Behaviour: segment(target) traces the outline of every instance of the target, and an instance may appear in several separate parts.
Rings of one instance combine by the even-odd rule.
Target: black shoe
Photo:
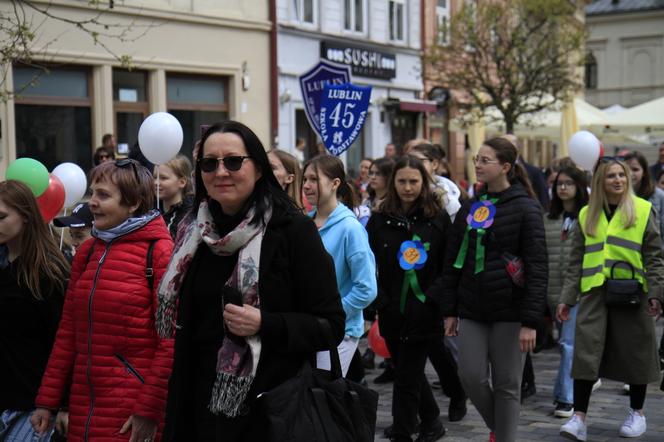
[[[525,399],[526,399],[536,394],[536,387],[534,383],[532,384],[526,384],[523,389],[522,387],[521,394],[521,403],[523,403]]]
[[[385,384],[393,382],[395,378],[395,375],[394,368],[390,367],[385,368],[385,370],[379,375],[374,379],[374,383],[377,384]]]
[[[426,425],[421,425],[421,429],[418,436],[414,442],[433,442],[438,440],[444,436],[446,432],[446,430],[439,418],[430,424]]]
[[[375,359],[374,361],[375,356],[374,352],[371,349],[367,348],[362,357],[362,362],[364,369],[371,370],[375,368]]]
[[[392,423],[391,425],[390,425],[384,429],[383,434],[386,439],[390,439],[394,438],[394,431]],[[415,433],[418,433],[420,429],[420,423],[418,422],[415,428]]]
[[[554,415],[557,417],[564,418],[570,418],[574,413],[574,411],[573,404],[558,402],[554,411]]]
[[[448,418],[450,422],[456,422],[460,421],[464,418],[467,413],[466,399],[467,398],[463,397],[459,399],[451,399],[448,409]]]

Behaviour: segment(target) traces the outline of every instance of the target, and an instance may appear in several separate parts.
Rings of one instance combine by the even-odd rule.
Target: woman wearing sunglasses
[[[578,305],[572,372],[574,383],[574,416],[560,428],[561,435],[584,442],[587,438],[586,415],[593,384],[600,377],[630,384],[630,412],[618,432],[623,437],[637,437],[646,432],[646,421],[643,411],[647,384],[659,380],[660,375],[653,318],[661,314],[664,265],[661,255],[661,239],[652,204],[634,195],[631,186],[630,170],[621,158],[604,157],[600,159],[593,176],[589,203],[579,212],[579,229],[573,234],[569,262],[557,311],[558,320],[569,321],[572,307]]]
[[[551,317],[555,317],[555,312],[561,292],[564,276],[568,263],[572,234],[578,227],[578,215],[581,208],[587,204],[588,198],[586,173],[574,166],[563,167],[555,176],[552,183],[552,195],[549,212],[544,220],[549,261],[548,306],[551,312]],[[570,320],[563,322],[560,328],[559,344],[561,355],[559,368],[553,391],[555,404],[554,416],[562,418],[569,417],[573,414],[573,381],[571,377],[571,372],[574,343],[575,320],[578,306],[574,306],[570,311]]]
[[[167,407],[165,440],[186,441],[266,441],[268,427],[256,397],[295,376],[310,355],[331,347],[324,328],[316,318],[326,319],[330,326],[335,345],[342,339],[344,331],[344,315],[336,283],[333,263],[323,246],[314,223],[302,213],[279,184],[260,140],[247,126],[234,121],[227,121],[210,126],[203,135],[195,173],[196,189],[193,212],[183,222],[187,226],[178,239],[174,254],[159,291],[161,303],[157,314],[159,333],[165,337],[175,333],[175,353]]]
[[[517,440],[517,429],[520,411],[520,387],[526,352],[534,350],[537,326],[543,318],[548,274],[545,234],[540,205],[535,198],[525,171],[517,162],[517,150],[509,140],[497,136],[484,142],[475,159],[477,177],[484,185],[473,199],[464,205],[456,217],[444,267],[443,312],[447,337],[459,335],[459,375],[466,392],[489,428],[491,441],[510,442]]]
[[[36,401],[37,409],[31,422],[39,432],[47,429],[51,414],[59,408],[69,388],[68,440],[148,441],[158,438],[159,427],[163,422],[167,386],[172,359],[172,340],[158,337],[154,317],[157,308],[157,287],[169,260],[173,243],[160,213],[154,209],[154,187],[151,174],[132,159],[100,164],[91,173],[91,196],[89,206],[94,218],[92,237],[82,245],[75,256],[63,313],[56,339]]]

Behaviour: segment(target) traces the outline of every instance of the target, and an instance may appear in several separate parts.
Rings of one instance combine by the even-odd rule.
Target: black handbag
[[[611,266],[610,277],[606,283],[606,289],[605,302],[607,306],[616,307],[639,307],[643,293],[641,286],[638,280],[634,279],[635,271],[634,267],[629,262],[620,261],[615,263]],[[631,269],[632,275],[631,279],[614,279],[613,274],[615,266],[619,264],[625,264]]]
[[[376,392],[356,383],[343,378],[337,349],[333,339],[329,324],[326,320],[318,319],[328,335],[331,365],[331,371],[317,369],[309,359],[303,365],[296,376],[260,396],[260,401],[269,424],[268,441],[275,442],[372,442],[374,438],[378,397]]]

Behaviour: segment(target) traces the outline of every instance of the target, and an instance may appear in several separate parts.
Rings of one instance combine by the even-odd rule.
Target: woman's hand
[[[57,413],[55,421],[55,427],[58,433],[59,433],[63,436],[66,436],[68,431],[69,412],[62,410]]]
[[[535,348],[536,340],[536,330],[528,327],[522,326],[520,330],[519,339],[521,353],[525,353],[530,352]]]
[[[559,322],[563,322],[569,320],[570,308],[567,304],[562,303],[557,306],[556,311],[556,318]]]
[[[259,331],[261,326],[261,314],[260,310],[252,306],[246,304],[241,307],[233,304],[227,304],[224,311],[223,316],[227,326],[231,333],[237,336],[243,337],[256,335]]]
[[[51,411],[47,409],[43,408],[37,408],[32,414],[30,421],[35,431],[40,434],[44,434],[48,430],[50,426],[52,415]]]
[[[152,420],[136,415],[131,415],[121,428],[120,434],[124,434],[131,428],[131,434],[129,442],[144,442],[153,441],[156,435],[158,427],[158,423]]]
[[[662,314],[662,306],[661,302],[657,299],[649,299],[647,313],[651,316],[656,318],[657,320]]]
[[[446,336],[451,336],[449,337],[457,336],[458,332],[458,318],[456,317],[446,317],[444,321],[445,335]]]

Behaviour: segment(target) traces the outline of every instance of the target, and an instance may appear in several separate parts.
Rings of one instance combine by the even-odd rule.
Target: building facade
[[[279,123],[277,146],[292,153],[298,139],[304,140],[306,145],[306,158],[316,154],[317,135],[310,129],[306,116],[298,78],[322,59],[350,65],[352,70],[352,82],[359,85],[369,85],[373,87],[368,116],[362,135],[342,157],[346,162],[348,171],[353,175],[363,157],[382,157],[386,143],[393,143],[399,148],[408,140],[422,134],[423,112],[431,107],[431,103],[422,99],[421,54],[421,2],[416,0],[277,0],[277,39]],[[368,60],[384,60],[378,67]]]
[[[586,7],[586,22],[589,34],[587,45],[585,76],[586,87],[585,94],[586,100],[597,107],[604,108],[614,105],[629,107],[664,96],[664,2],[657,0],[597,0]]]
[[[0,105],[1,132],[0,147],[0,176],[14,158],[26,156],[41,160],[50,170],[57,164],[68,161],[77,163],[86,171],[91,165],[92,154],[106,132],[115,134],[119,153],[123,154],[136,142],[138,130],[143,119],[152,112],[168,111],[178,118],[184,129],[183,153],[190,154],[196,140],[200,138],[201,127],[226,118],[236,119],[249,125],[268,147],[271,141],[270,116],[270,29],[268,1],[256,0],[126,0],[114,3],[111,10],[106,5],[98,20],[111,26],[99,29],[103,34],[125,29],[123,38],[102,38],[105,48],[71,24],[48,18],[27,7],[26,12],[37,30],[37,39],[33,47],[34,61],[50,69],[46,74],[26,64],[7,65],[3,89],[17,94]],[[34,4],[54,15],[76,21],[87,20],[97,15],[87,1],[67,0],[33,0]],[[112,53],[132,56],[132,70],[125,69]],[[0,2],[3,15],[11,6],[11,2]]]

